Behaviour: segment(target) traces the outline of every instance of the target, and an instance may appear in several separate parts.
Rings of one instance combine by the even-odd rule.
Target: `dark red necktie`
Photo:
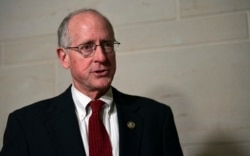
[[[112,149],[108,133],[107,132],[100,117],[100,113],[104,102],[99,100],[95,100],[97,101],[91,101],[90,104],[92,110],[92,114],[89,120],[89,155],[92,156],[112,156]]]

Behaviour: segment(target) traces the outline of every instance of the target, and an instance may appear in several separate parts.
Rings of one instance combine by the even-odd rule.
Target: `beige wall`
[[[16,109],[42,99],[54,96],[62,92],[71,82],[68,72],[63,70],[60,66],[55,54],[57,28],[62,19],[68,12],[81,7],[91,7],[99,10],[109,17],[115,28],[117,40],[121,42],[121,49],[117,52],[118,70],[113,85],[124,92],[150,97],[170,105],[173,109],[182,147],[186,156],[219,156],[223,155],[232,156],[245,156],[250,155],[250,38],[250,0],[142,0],[138,1],[96,0],[18,0],[0,0],[0,141],[4,131],[8,114]]]

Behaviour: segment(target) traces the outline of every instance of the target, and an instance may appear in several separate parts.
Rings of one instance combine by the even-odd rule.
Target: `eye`
[[[113,46],[113,42],[105,42],[104,41],[103,46],[107,48],[112,48]]]
[[[89,52],[93,50],[93,48],[94,44],[83,44],[79,46],[80,51]]]

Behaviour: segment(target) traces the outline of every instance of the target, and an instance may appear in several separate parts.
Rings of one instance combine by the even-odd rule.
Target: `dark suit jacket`
[[[36,103],[18,110],[10,114],[8,120],[6,130],[4,136],[4,141],[0,156],[85,156],[84,148],[80,132],[70,88],[69,88],[63,93],[56,97],[42,101]],[[124,94],[113,88],[113,94],[118,113],[120,143],[119,147],[120,152],[120,156],[181,156],[182,152],[174,122],[172,111],[168,106],[146,98]],[[132,121],[136,124],[134,128],[130,128],[126,125],[128,121]]]

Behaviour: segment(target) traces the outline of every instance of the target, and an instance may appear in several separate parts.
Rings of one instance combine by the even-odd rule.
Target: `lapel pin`
[[[135,123],[132,121],[128,121],[127,123],[127,127],[130,129],[134,129],[135,127]]]

